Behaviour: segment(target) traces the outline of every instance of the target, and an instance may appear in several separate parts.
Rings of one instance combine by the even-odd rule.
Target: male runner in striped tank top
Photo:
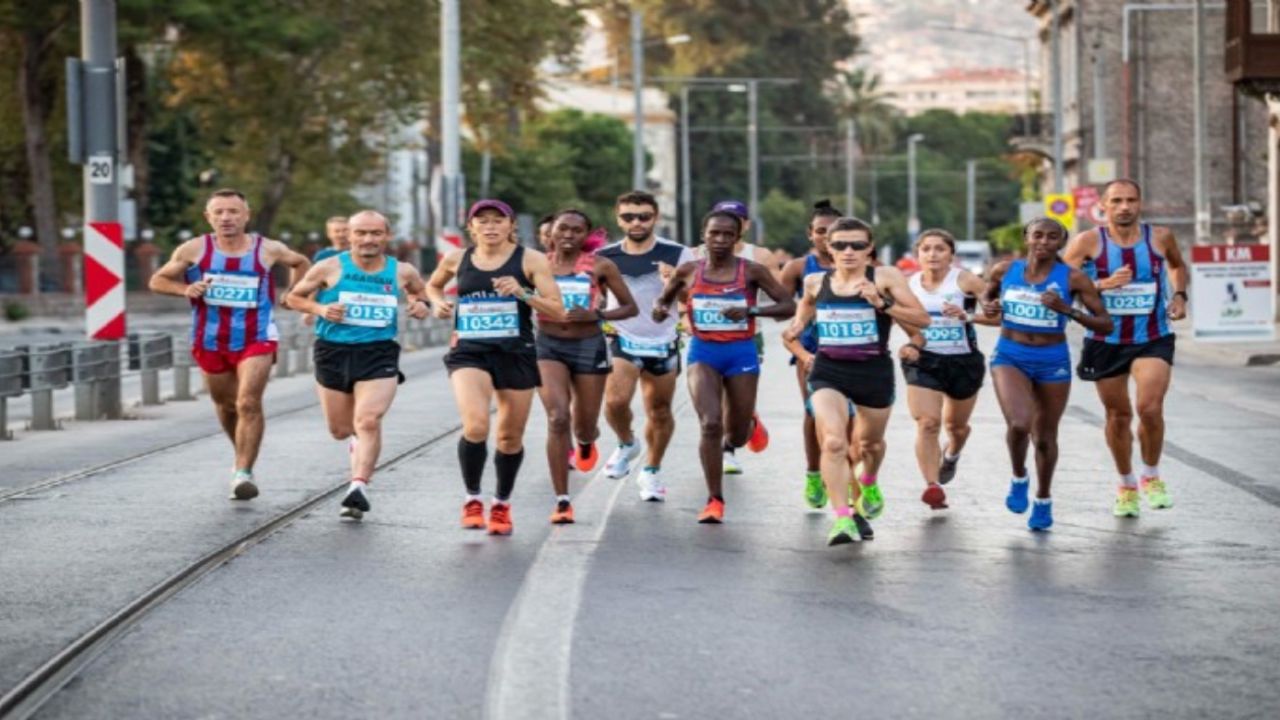
[[[236,189],[216,190],[206,204],[205,217],[215,232],[183,243],[174,252],[170,260],[153,275],[148,286],[153,292],[187,297],[192,307],[192,355],[201,369],[221,425],[233,444],[235,454],[231,499],[250,500],[259,493],[251,475],[264,431],[262,399],[277,346],[278,333],[273,317],[275,293],[270,270],[276,263],[291,268],[290,286],[297,282],[310,266],[309,260],[280,242],[245,232],[251,213],[244,195]]]
[[[1107,413],[1105,436],[1121,480],[1112,512],[1118,517],[1138,517],[1140,487],[1151,508],[1169,508],[1172,503],[1158,469],[1164,438],[1163,403],[1171,378],[1176,339],[1169,322],[1186,316],[1187,269],[1174,235],[1169,228],[1152,226],[1141,222],[1141,191],[1136,182],[1122,178],[1106,185],[1103,196],[1107,225],[1077,235],[1065,250],[1063,260],[1076,269],[1091,260],[1097,269],[1095,284],[1114,323],[1113,332],[1087,334],[1077,373],[1082,380],[1094,381]],[[1138,436],[1143,466],[1139,482],[1132,468],[1132,423],[1135,405],[1139,419]],[[1131,402],[1128,387],[1131,374],[1136,384],[1136,398]]]

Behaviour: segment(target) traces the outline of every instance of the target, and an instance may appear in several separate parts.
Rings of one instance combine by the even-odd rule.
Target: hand
[[[1132,280],[1133,274],[1132,269],[1126,265],[1122,265],[1119,269],[1112,273],[1099,284],[1105,286],[1101,289],[1112,289],[1120,287],[1127,284]]]
[[[984,316],[989,317],[995,317],[1001,314],[1002,310],[1001,303],[998,297],[997,299],[983,300],[980,304],[980,306]]]
[[[526,289],[513,276],[502,276],[492,280],[493,287],[500,295],[517,297],[525,293]]]
[[[878,309],[882,307],[884,303],[879,291],[875,284],[864,279],[860,281],[855,287],[855,294],[859,295],[873,306]]]
[[[594,323],[600,320],[599,313],[595,310],[576,306],[565,312],[565,318],[566,322],[581,323]]]
[[[798,327],[796,323],[793,319],[786,329],[783,330],[782,335],[783,342],[792,342],[798,339],[803,332],[803,326]]]
[[[302,322],[304,326],[311,326],[315,324],[316,318],[315,316],[308,314],[302,316]]]
[[[452,318],[454,311],[454,307],[453,303],[446,301],[433,305],[432,311],[435,318],[442,320],[447,320]]]
[[[670,279],[676,268],[673,266],[660,261],[657,264],[659,274],[664,283]]]
[[[192,299],[198,299],[204,296],[212,282],[212,279],[202,279],[188,285],[185,290],[185,297]]]
[[[660,323],[665,322],[670,315],[669,307],[661,304],[655,303],[651,311],[651,317],[655,323]]]
[[[431,309],[425,301],[417,299],[413,299],[410,303],[407,310],[409,317],[420,320],[425,319],[430,315]]]
[[[744,320],[749,316],[748,308],[744,307],[733,307],[722,311],[722,313],[726,319],[737,322]]]
[[[968,313],[962,308],[947,302],[944,302],[942,306],[942,314],[947,317],[963,321],[967,321],[969,318]]]
[[[920,356],[919,349],[913,344],[905,344],[899,348],[899,358],[907,362],[912,363],[919,361]]]
[[[336,323],[340,323],[343,319],[345,315],[345,306],[339,303],[334,303],[321,306],[321,311],[318,315],[330,322]]]
[[[1063,301],[1056,291],[1048,290],[1041,294],[1040,299],[1041,304],[1047,308],[1061,314],[1070,314],[1072,307]]]
[[[806,351],[802,351],[799,355],[796,356],[797,364],[806,375],[811,372],[815,358],[815,355]]]
[[[1186,309],[1186,301],[1183,297],[1179,295],[1170,300],[1167,307],[1167,313],[1170,320],[1179,320],[1183,319],[1187,316]]]

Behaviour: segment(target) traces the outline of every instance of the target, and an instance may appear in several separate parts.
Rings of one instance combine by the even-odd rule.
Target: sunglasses
[[[654,214],[650,212],[644,212],[640,213],[622,213],[618,216],[621,221],[625,223],[629,223],[638,221],[643,222],[648,222],[654,218]]]
[[[828,248],[833,252],[843,252],[848,250],[863,251],[872,247],[872,243],[867,241],[835,241],[828,243]]]

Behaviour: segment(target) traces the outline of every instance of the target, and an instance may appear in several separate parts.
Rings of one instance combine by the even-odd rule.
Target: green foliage
[[[28,317],[30,312],[26,305],[21,302],[14,300],[9,300],[4,303],[3,310],[4,317],[9,321],[14,322],[20,321]]]
[[[781,190],[775,188],[762,200],[759,215],[763,225],[763,243],[767,248],[785,250],[796,256],[809,252],[809,243],[806,233],[810,210],[805,202],[787,197]]]
[[[991,229],[987,235],[996,254],[1020,254],[1024,248],[1023,235],[1023,225],[1016,221]]]

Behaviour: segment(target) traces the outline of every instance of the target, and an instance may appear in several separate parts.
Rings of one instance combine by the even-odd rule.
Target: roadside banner
[[[1212,342],[1270,341],[1275,339],[1275,290],[1271,283],[1270,246],[1251,244],[1247,245],[1214,245],[1192,246],[1191,258],[1190,309],[1194,339]]]
[[[1047,216],[1059,221],[1069,230],[1073,229],[1075,218],[1075,200],[1073,195],[1068,193],[1060,194],[1046,194],[1044,200],[1044,209]]]

